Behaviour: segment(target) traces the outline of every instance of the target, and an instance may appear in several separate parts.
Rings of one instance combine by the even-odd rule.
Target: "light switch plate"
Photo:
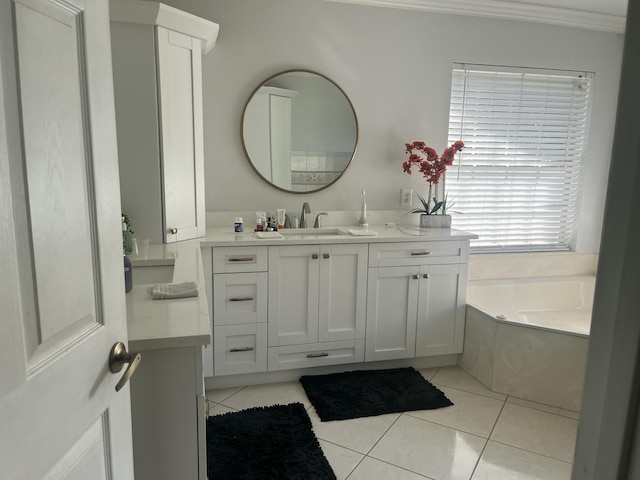
[[[410,207],[412,203],[413,191],[412,189],[401,189],[401,198],[400,205],[404,207]]]

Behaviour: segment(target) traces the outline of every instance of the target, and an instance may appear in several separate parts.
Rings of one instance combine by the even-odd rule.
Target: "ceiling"
[[[326,0],[334,2],[419,10],[435,12],[529,21],[620,33],[624,32],[627,4],[627,0]]]

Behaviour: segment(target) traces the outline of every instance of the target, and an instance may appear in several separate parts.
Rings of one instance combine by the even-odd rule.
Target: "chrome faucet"
[[[320,228],[320,216],[327,215],[329,214],[325,212],[320,212],[322,213],[318,213],[315,219],[314,226],[314,228]]]
[[[302,211],[300,219],[300,228],[307,228],[307,223],[305,215],[305,213],[310,213],[310,207],[308,203],[304,202],[303,204]]]

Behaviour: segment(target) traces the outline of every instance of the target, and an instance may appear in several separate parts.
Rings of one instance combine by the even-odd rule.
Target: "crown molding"
[[[623,16],[557,7],[496,0],[324,0],[336,3],[345,3],[425,11],[439,13],[485,17],[542,23],[618,33],[624,33],[626,18]]]

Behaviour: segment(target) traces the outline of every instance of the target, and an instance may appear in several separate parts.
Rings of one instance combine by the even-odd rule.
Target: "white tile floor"
[[[559,480],[570,479],[579,414],[492,392],[456,366],[421,370],[422,374],[449,397],[455,406],[434,410],[420,411],[333,422],[321,422],[299,382],[293,382],[212,390],[206,391],[209,402],[209,414],[213,415],[252,407],[300,402],[306,406],[322,448],[338,479],[359,480],[381,479],[424,480]]]

